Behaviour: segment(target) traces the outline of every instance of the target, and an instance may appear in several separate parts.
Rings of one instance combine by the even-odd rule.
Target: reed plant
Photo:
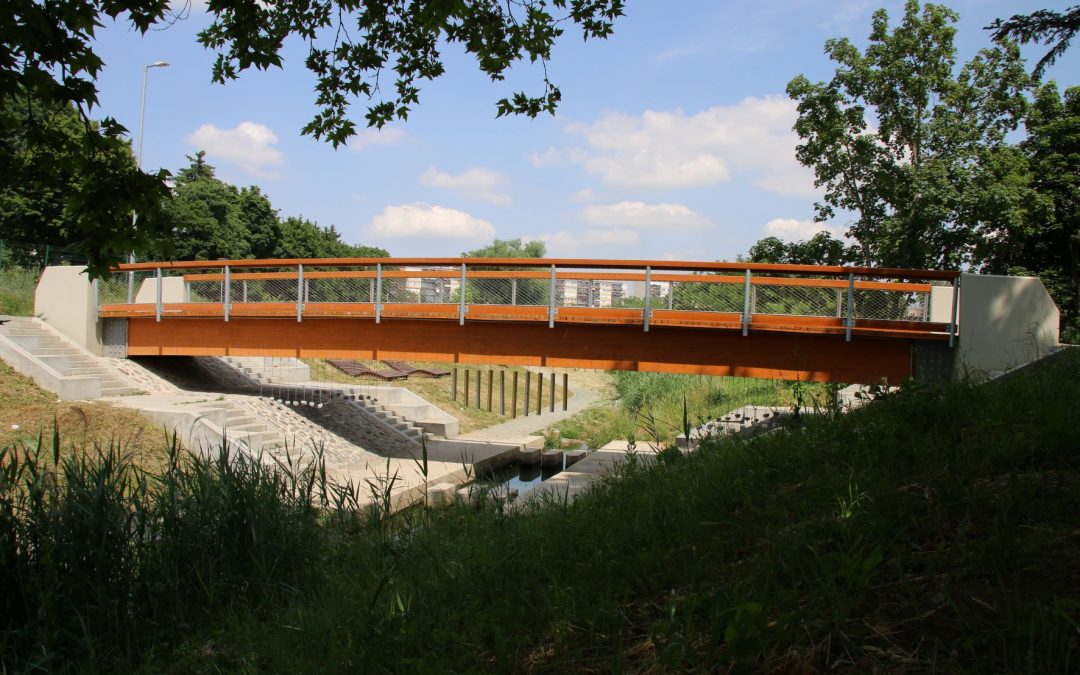
[[[0,666],[5,670],[60,670],[78,662],[106,670],[138,662],[147,645],[171,643],[175,631],[185,631],[226,607],[257,611],[308,575],[320,553],[319,518],[330,499],[320,461],[267,467],[259,459],[230,452],[226,444],[217,452],[188,454],[173,436],[167,439],[168,463],[156,472],[135,466],[119,441],[61,454],[60,432],[54,431],[51,442],[46,438],[31,446],[17,444],[0,449]]]

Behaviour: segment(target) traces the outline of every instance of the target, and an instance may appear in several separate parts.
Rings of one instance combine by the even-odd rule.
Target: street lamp
[[[163,67],[170,66],[167,62],[159,61],[144,65],[144,74],[141,97],[138,140],[136,155],[137,163],[137,168],[141,171],[141,163],[143,147],[143,139],[146,99],[148,80],[148,72],[150,68]],[[134,272],[129,272],[128,279],[128,304],[133,303],[134,297]],[[134,230],[137,219],[137,214],[134,208],[132,211],[132,226]],[[134,262],[135,258],[133,252],[129,256],[129,262]]]
[[[155,62],[144,66],[144,74],[142,90],[139,129],[139,136],[137,150],[137,165],[141,170],[141,162],[143,146],[143,138],[146,98],[148,79],[148,72],[150,68],[170,66],[167,62],[160,61]]]

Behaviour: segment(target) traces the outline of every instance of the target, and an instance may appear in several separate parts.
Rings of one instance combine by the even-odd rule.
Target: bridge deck
[[[848,381],[899,380],[913,371],[915,342],[954,340],[956,303],[934,310],[935,285],[955,299],[954,289],[944,285],[958,276],[954,272],[806,266],[650,261],[456,259],[355,259],[347,260],[230,261],[134,264],[121,266],[98,287],[98,317],[129,319],[129,354],[231,354],[369,358],[422,358],[447,361],[652,370]]]

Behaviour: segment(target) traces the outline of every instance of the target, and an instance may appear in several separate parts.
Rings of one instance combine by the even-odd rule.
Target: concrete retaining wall
[[[1015,277],[965,274],[960,278],[959,341],[957,345],[956,376],[990,377],[1046,356],[1060,348],[1059,335],[1060,313],[1038,277]]]
[[[80,346],[96,356],[102,355],[100,328],[96,315],[96,302],[92,285],[83,266],[55,266],[45,268],[38,283],[35,293],[35,315]]]

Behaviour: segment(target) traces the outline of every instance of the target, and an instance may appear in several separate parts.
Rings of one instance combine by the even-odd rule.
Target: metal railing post
[[[651,267],[646,265],[645,272],[645,295],[643,311],[643,323],[644,331],[648,332],[649,330],[651,314]]]
[[[224,282],[223,309],[224,321],[228,322],[230,320],[231,298],[231,275],[229,266],[224,266]]]
[[[94,318],[96,324],[100,320],[99,313],[100,302],[99,293],[100,292],[98,279],[94,279],[92,283],[93,306]],[[1,250],[0,254],[2,254]]]
[[[845,341],[850,342],[852,335],[852,331],[854,323],[854,292],[855,282],[853,273],[849,273],[848,277],[847,300],[845,327]]]
[[[135,295],[134,292],[134,281],[135,275],[134,271],[128,271],[128,278],[127,304],[133,304]],[[129,263],[134,263],[134,255],[129,255]]]
[[[673,282],[669,282],[668,303],[668,310],[673,310],[674,306],[675,282],[671,281]]]
[[[751,318],[751,273],[749,269],[745,270],[744,293],[744,303],[742,319],[742,335],[747,337]]]
[[[511,281],[511,305],[516,305],[517,295],[517,278],[512,278]]]
[[[464,325],[466,313],[466,285],[467,281],[466,264],[462,262],[459,289],[459,325]]]
[[[955,347],[954,346],[957,335],[958,311],[960,288],[960,277],[958,276],[953,279],[953,293],[952,304],[949,327],[949,348]]]
[[[297,322],[302,322],[303,306],[303,294],[304,284],[303,265],[299,263],[298,268],[297,302]]]
[[[548,318],[549,322],[549,328],[554,328],[556,308],[555,306],[556,296],[556,268],[552,264],[551,269]]]
[[[242,302],[247,304],[248,300],[248,283],[245,278],[242,282]]]
[[[155,315],[156,321],[160,322],[162,315],[162,285],[163,281],[162,276],[162,271],[159,266],[156,270],[156,288]]]
[[[373,299],[374,309],[374,318],[376,324],[381,323],[382,303],[382,263],[376,263],[375,295]]]

